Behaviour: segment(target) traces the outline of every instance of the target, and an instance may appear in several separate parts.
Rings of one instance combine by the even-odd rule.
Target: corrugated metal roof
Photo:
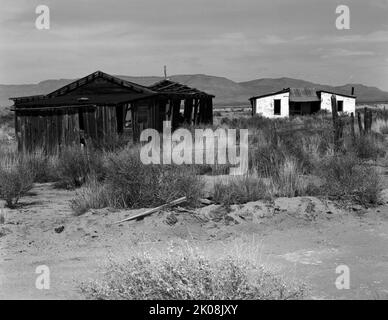
[[[320,99],[315,88],[290,88],[290,94],[289,98],[290,102],[311,102],[320,101]]]

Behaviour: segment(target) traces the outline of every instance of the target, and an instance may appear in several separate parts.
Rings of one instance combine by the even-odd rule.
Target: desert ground
[[[79,283],[98,276],[109,259],[123,259],[132,251],[152,248],[159,251],[168,250],[169,245],[187,241],[196,246],[203,247],[215,254],[226,248],[240,248],[246,245],[254,249],[253,253],[264,266],[287,278],[305,282],[308,287],[308,298],[319,299],[372,299],[387,298],[388,292],[388,189],[383,191],[383,205],[367,210],[356,206],[346,210],[340,208],[334,203],[325,202],[313,197],[306,197],[277,199],[272,205],[267,206],[259,201],[237,206],[227,215],[230,219],[217,219],[218,206],[212,205],[197,209],[194,213],[176,210],[160,212],[142,220],[114,224],[112,223],[142,210],[116,211],[104,209],[92,210],[82,216],[74,216],[68,204],[75,191],[58,190],[49,183],[35,185],[28,196],[22,199],[20,209],[6,211],[6,222],[0,229],[1,288],[0,299],[78,299],[83,298],[79,290]],[[36,269],[38,265],[47,265],[50,269],[51,284],[49,290],[39,290],[35,287]],[[350,290],[338,290],[335,285],[336,267],[344,264],[350,267]],[[387,178],[384,186],[388,188]]]
[[[92,190],[86,196],[93,198],[94,189],[89,186],[69,189],[59,187],[56,182],[35,183],[14,208],[5,208],[5,202],[0,200],[1,215],[0,226],[0,299],[81,299],[86,298],[80,287],[83,283],[100,278],[111,261],[125,261],[135,252],[152,252],[167,256],[172,247],[187,246],[198,248],[212,257],[231,255],[247,256],[288,282],[302,283],[307,287],[305,299],[388,299],[388,162],[386,157],[378,160],[362,159],[363,167],[374,167],[381,180],[381,191],[378,203],[365,206],[347,201],[331,200],[324,196],[292,196],[275,196],[269,200],[257,195],[258,200],[225,205],[226,198],[199,207],[189,208],[179,206],[155,213],[140,220],[114,223],[134,214],[143,212],[148,209],[141,208],[134,210],[113,208],[93,209],[93,204],[79,214],[75,214],[71,204],[80,190]],[[339,275],[335,269],[342,264],[350,268],[350,288],[339,290],[334,283]],[[37,267],[43,265],[50,268],[50,288],[41,290],[36,287]],[[202,175],[205,185],[205,193],[213,194],[217,179],[225,179],[220,175]],[[380,132],[386,131],[387,123],[380,125]],[[325,155],[320,155],[318,161],[324,161]],[[388,142],[386,133],[379,136],[384,138]],[[362,151],[369,145],[362,145]]]

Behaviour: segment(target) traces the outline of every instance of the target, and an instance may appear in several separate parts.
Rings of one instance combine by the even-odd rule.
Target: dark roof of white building
[[[325,90],[317,90],[314,88],[310,88],[304,87],[306,88],[285,88],[279,91],[252,97],[248,100],[251,100],[284,93],[289,93],[289,102],[310,102],[321,101],[320,96],[322,91],[323,92],[329,93],[333,94],[352,98],[356,99],[356,96],[352,95],[343,94],[338,92],[332,92]]]

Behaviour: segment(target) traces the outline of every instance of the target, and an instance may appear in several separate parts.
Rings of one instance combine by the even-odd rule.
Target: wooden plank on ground
[[[186,197],[183,197],[165,204],[155,208],[150,209],[142,213],[137,214],[119,221],[115,222],[114,223],[114,224],[118,224],[124,222],[133,220],[145,217],[163,209],[185,202],[187,200]]]

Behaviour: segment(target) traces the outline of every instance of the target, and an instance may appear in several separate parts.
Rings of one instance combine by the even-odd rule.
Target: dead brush
[[[331,198],[335,199],[351,201],[366,206],[373,206],[378,204],[380,197],[382,188],[381,179],[377,172],[374,168],[365,166],[357,157],[351,154],[344,155],[336,155],[325,159],[320,166],[319,174],[325,183],[321,188],[321,192]]]
[[[263,200],[268,200],[272,198],[270,191],[264,180],[256,177],[246,175],[239,177],[231,177],[225,182],[215,182],[214,188],[213,199],[217,202],[224,205],[241,204],[254,201]]]
[[[90,176],[84,186],[77,190],[74,198],[70,200],[70,205],[75,215],[81,215],[85,213],[91,209],[99,209],[104,208],[110,206],[114,206],[114,204],[110,202],[109,192],[104,184],[98,181],[95,177]]]
[[[291,158],[286,158],[284,162],[279,169],[279,174],[272,178],[275,190],[276,195],[282,197],[293,197],[305,195],[306,189],[306,185],[304,181],[301,177],[301,173],[297,163],[295,159]]]
[[[169,300],[193,300],[266,299],[299,299],[305,296],[305,286],[286,283],[277,275],[264,269],[264,267],[248,259],[240,259],[227,252],[220,255],[211,254],[187,244],[183,246],[171,247],[166,251],[150,252],[149,250],[131,254],[125,262],[111,262],[102,279],[81,284],[81,292],[89,299],[127,299],[132,300],[143,299],[152,300],[156,299]]]
[[[15,207],[21,197],[25,196],[31,189],[33,187],[34,173],[30,171],[28,167],[24,161],[18,156],[14,154],[9,154],[1,158],[0,167],[0,199],[4,200],[7,206],[11,208]]]
[[[108,206],[118,208],[146,208],[155,207],[184,196],[187,197],[187,205],[192,206],[196,206],[202,195],[203,189],[203,183],[201,177],[197,175],[194,167],[183,165],[146,165],[141,162],[138,148],[129,147],[117,152],[105,154],[106,160],[104,171],[104,177],[100,179],[92,174],[85,186],[79,190],[72,202],[73,211],[77,214],[81,214],[92,208],[102,208]]]
[[[5,212],[4,214],[3,209],[0,208],[0,225],[5,224],[6,219],[5,218]]]

